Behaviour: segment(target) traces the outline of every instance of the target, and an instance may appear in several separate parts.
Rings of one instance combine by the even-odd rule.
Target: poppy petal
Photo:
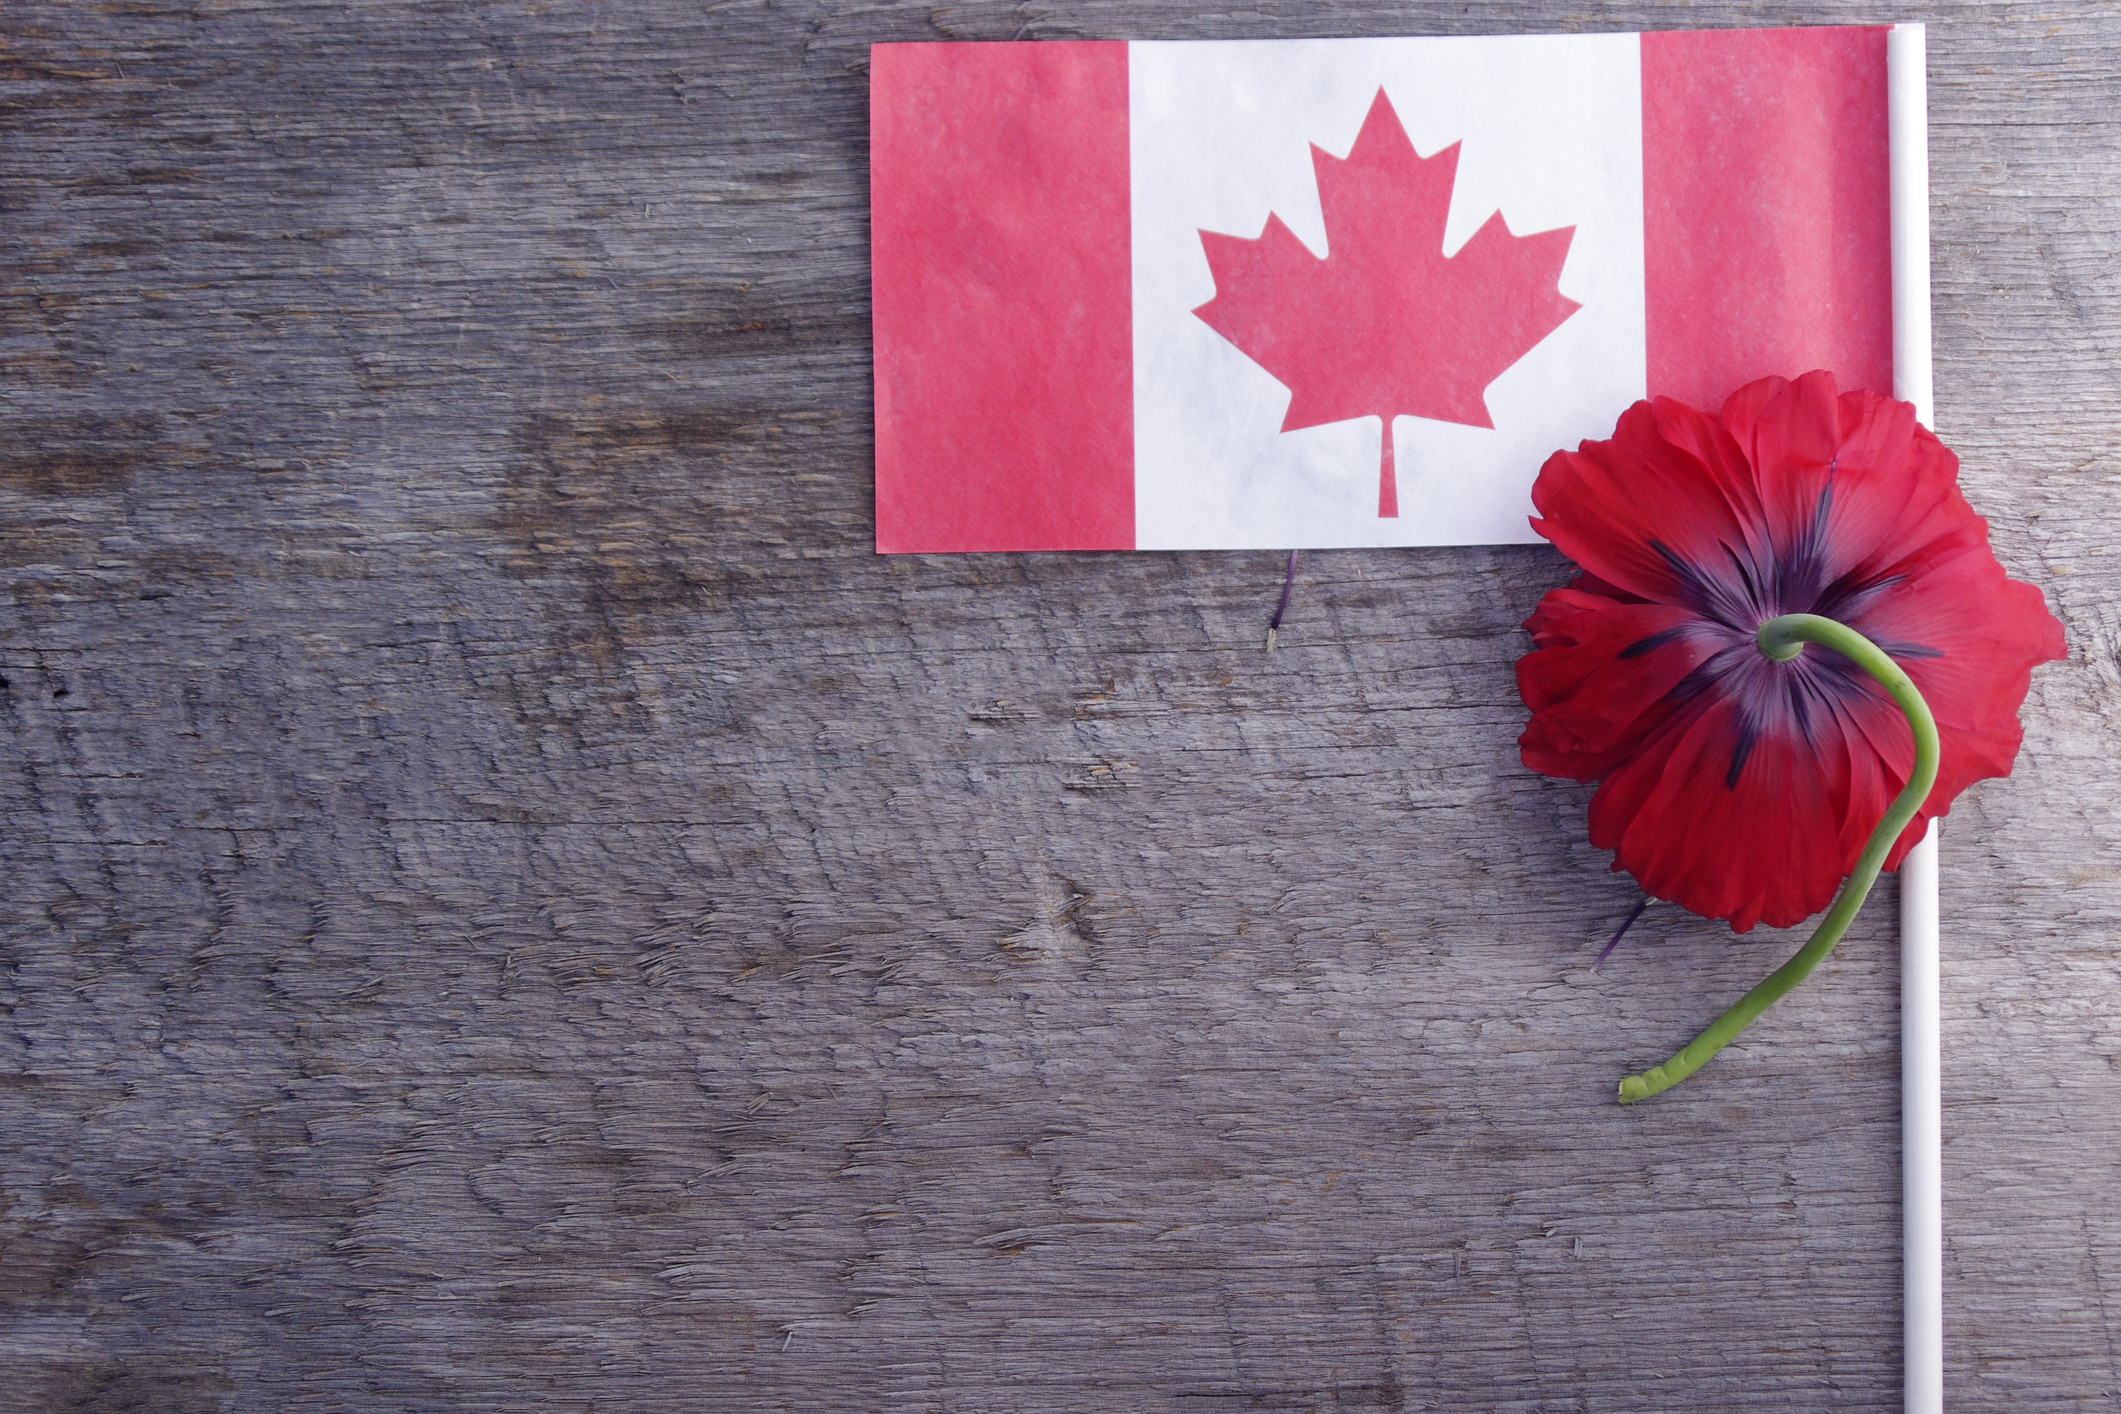
[[[1719,699],[1609,779],[1592,801],[1592,843],[1616,851],[1616,865],[1635,876],[1647,891],[1703,915],[1729,919],[1734,931],[1745,932],[1762,919],[1777,927],[1790,926],[1828,904],[1844,873],[1837,830],[1821,827],[1834,819],[1833,781],[1825,769],[1833,761],[1804,742],[1779,733],[1754,741],[1736,782],[1727,773],[1734,748],[1744,735],[1737,702]]]
[[[1551,591],[1528,622],[1539,648],[1518,661],[1519,692],[1535,714],[1520,741],[1527,762],[1544,773],[1589,781],[1605,774],[1617,752],[1624,753],[1664,714],[1657,709],[1673,688],[1717,651],[1718,645],[1688,610],[1660,604],[1621,604],[1572,589]]]
[[[1584,443],[1577,453],[1559,452],[1549,458],[1534,486],[1533,502],[1540,515],[1531,524],[1583,569],[1637,597],[1701,609],[1734,558],[1748,555],[1757,525],[1757,510],[1749,501],[1737,506],[1724,494],[1710,468],[1688,450],[1663,439],[1650,404],[1638,403],[1623,415],[1611,441]]]

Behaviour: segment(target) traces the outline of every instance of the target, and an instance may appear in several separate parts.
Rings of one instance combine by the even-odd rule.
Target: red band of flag
[[[1134,544],[1127,47],[1122,42],[875,45],[871,65],[872,250],[877,431],[877,547],[880,552],[1132,548]]]

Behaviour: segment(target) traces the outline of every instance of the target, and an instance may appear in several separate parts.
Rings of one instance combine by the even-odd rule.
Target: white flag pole
[[[1923,842],[1910,853],[1900,869],[1903,1159],[1904,1401],[1905,1414],[1941,1414],[1943,1406],[1940,995],[1939,976],[1938,833],[1934,820]],[[1919,421],[1933,429],[1925,55],[1925,31],[1921,24],[1894,25],[1887,39],[1895,396],[1914,405]]]

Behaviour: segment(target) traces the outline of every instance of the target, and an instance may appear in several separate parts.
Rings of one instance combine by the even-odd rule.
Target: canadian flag
[[[1885,26],[1605,35],[1194,43],[882,44],[871,49],[871,133],[877,542],[879,552],[1074,549],[1292,548],[1531,542],[1529,489],[1547,454],[1609,433],[1626,405],[1662,393],[1709,408],[1753,378],[1829,368],[1843,387],[1893,388],[1893,202]]]

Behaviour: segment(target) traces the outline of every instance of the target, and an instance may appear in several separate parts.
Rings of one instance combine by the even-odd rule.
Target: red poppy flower
[[[1633,405],[1610,439],[1550,457],[1534,487],[1535,527],[1582,569],[1571,585],[1549,592],[1526,623],[1535,649],[1517,663],[1520,692],[1534,716],[1519,742],[1526,765],[1545,774],[1602,782],[1590,806],[1591,839],[1652,894],[1747,931],[1758,921],[1789,927],[1827,905],[1913,766],[1909,725],[1884,690],[1843,656],[1822,650],[1774,663],[1754,640],[1760,624],[1787,613],[1835,618],[1878,644],[1908,673],[1935,714],[1942,743],[1937,783],[1885,862],[1890,870],[1972,781],[2009,773],[2023,734],[2016,718],[2034,664],[2064,656],[2063,632],[2035,587],[2009,579],[1988,549],[1986,525],[1956,488],[1957,460],[1901,403],[1864,391],[1839,393],[1829,373],[1749,384],[1714,418],[1667,398]]]

